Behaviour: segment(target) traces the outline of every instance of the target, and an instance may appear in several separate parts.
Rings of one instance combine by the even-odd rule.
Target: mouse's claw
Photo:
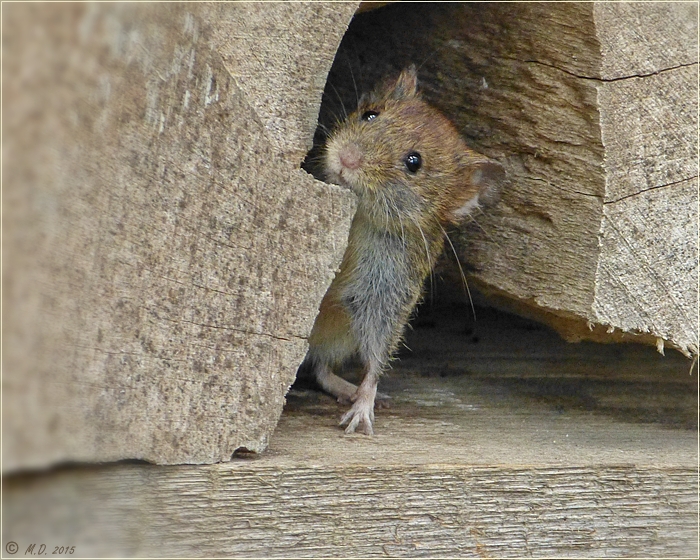
[[[342,417],[339,424],[341,427],[345,426],[345,434],[351,434],[357,431],[366,435],[373,435],[374,407],[374,403],[370,402],[366,399],[357,399],[351,408]]]

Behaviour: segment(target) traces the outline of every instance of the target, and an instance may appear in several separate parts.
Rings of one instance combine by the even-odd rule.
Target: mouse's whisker
[[[318,123],[317,128],[319,130],[323,133],[326,138],[330,136],[332,131],[330,128],[323,124],[322,123]]]
[[[456,260],[461,277],[463,285],[463,289],[465,290],[465,296],[468,298],[475,322],[476,318],[475,308],[468,283],[461,262],[454,246],[449,236],[443,226],[438,221],[438,226],[439,226],[444,236],[448,243],[451,248]]]
[[[430,272],[430,288],[429,292],[431,303],[434,298],[434,278],[433,265],[429,247],[427,239],[421,226],[419,222],[415,218],[411,217],[412,221],[416,225],[419,232],[423,241],[426,255]]]
[[[337,97],[344,114],[344,119],[342,120],[347,120],[349,114],[346,109],[345,105],[341,96],[338,91],[335,87],[331,82],[327,82],[327,83],[333,90]]]
[[[431,50],[429,54],[416,66],[416,70],[420,70],[427,62],[431,60],[435,60],[435,55],[439,52],[447,50],[445,45],[439,45]]]
[[[353,85],[355,91],[356,99],[356,104],[359,105],[360,96],[358,90],[357,85],[349,58],[348,57],[347,61]]]
[[[401,213],[398,208],[394,204],[396,216],[398,219],[399,224],[401,232],[401,239],[404,250],[407,248],[407,238],[403,222],[401,215]]]
[[[390,232],[390,227],[392,219],[391,210],[391,203],[389,199],[385,193],[381,193],[381,197],[382,201],[381,208],[382,208],[385,221],[385,229]]]
[[[480,224],[472,214],[468,214],[469,219],[471,220],[491,242],[496,243],[496,239]],[[483,215],[483,210],[479,209],[482,213]]]
[[[403,221],[400,217],[399,219],[399,223],[401,231],[402,244],[404,249],[405,250],[406,250],[408,245],[407,242],[407,237],[404,226]]]
[[[351,39],[348,44],[349,50],[351,49],[354,56],[354,60],[350,58],[349,52],[346,51],[346,61],[348,65],[356,94],[356,101],[359,106],[360,100],[363,97],[359,93],[353,70],[354,65],[358,73],[358,79],[361,84],[363,81],[363,71],[362,58],[359,53],[356,40]]]
[[[340,100],[340,106],[335,99],[330,96],[328,92],[324,90],[322,93],[324,100],[321,106],[319,118],[319,122],[331,122],[333,126],[337,127],[339,125],[345,120],[343,113],[345,113],[345,108],[342,104],[342,100]]]

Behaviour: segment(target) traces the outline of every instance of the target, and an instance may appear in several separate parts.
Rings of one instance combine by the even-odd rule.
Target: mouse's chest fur
[[[414,232],[392,233],[374,227],[357,215],[351,227],[348,247],[337,279],[339,300],[348,313],[359,347],[384,363],[399,343],[405,325],[413,308],[420,297],[424,281],[442,248],[442,242]]]

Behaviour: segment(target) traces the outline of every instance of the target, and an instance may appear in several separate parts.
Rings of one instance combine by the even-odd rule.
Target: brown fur
[[[355,403],[341,421],[348,433],[358,430],[371,434],[378,377],[397,348],[410,314],[421,295],[424,281],[444,247],[444,224],[456,222],[478,204],[478,198],[493,199],[502,174],[500,165],[469,149],[449,120],[419,97],[415,68],[408,68],[398,79],[383,86],[362,100],[357,110],[333,133],[326,146],[325,167],[328,180],[351,188],[358,197],[358,209],[350,230],[348,245],[338,273],[323,300],[309,340],[310,347],[306,360],[323,388],[341,400]],[[365,377],[357,388],[335,376],[331,370],[356,352],[365,366]],[[409,153],[419,153],[423,163],[415,173],[408,169],[406,158]],[[377,112],[376,118],[362,119],[367,111]]]

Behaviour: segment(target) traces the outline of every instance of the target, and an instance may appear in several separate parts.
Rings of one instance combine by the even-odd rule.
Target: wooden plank
[[[656,338],[661,348],[667,340],[687,354],[698,352],[698,68],[698,7],[690,4],[657,3],[635,10],[631,5],[621,4],[614,8],[605,4],[597,4],[594,13],[603,54],[599,92],[601,136],[606,150],[606,192],[600,238],[602,251],[596,274],[596,291],[593,306],[595,322],[628,332],[644,333]]]
[[[396,465],[369,467],[345,466],[329,469],[291,467],[283,470],[256,466],[155,467],[126,465],[73,474],[58,473],[50,485],[43,481],[27,481],[21,499],[11,486],[6,497],[3,547],[11,539],[25,551],[30,542],[47,544],[49,553],[58,545],[75,545],[76,557],[226,556],[245,557],[422,557],[507,556],[608,557],[697,557],[697,479],[691,469],[637,469],[627,466],[565,468],[415,467]]]
[[[698,557],[697,495],[697,376],[688,376],[688,361],[675,351],[664,358],[652,348],[630,345],[566,344],[548,328],[478,306],[476,323],[464,319],[464,310],[451,305],[421,315],[407,342],[411,348],[382,381],[381,389],[391,395],[390,407],[377,410],[375,437],[347,436],[336,425],[344,407],[325,395],[298,386],[291,395],[266,453],[239,457],[221,465],[162,467],[140,464],[68,467],[50,472],[8,477],[3,482],[3,545],[14,539],[24,551],[30,542],[76,544],[76,556],[366,557],[371,556],[439,557]],[[432,326],[435,315],[448,319]]]
[[[3,469],[36,467],[67,460],[91,461],[139,458],[166,463],[226,461],[237,448],[264,449],[281,413],[285,394],[306,351],[306,339],[320,301],[343,252],[354,203],[349,192],[317,182],[299,168],[312,136],[322,85],[354,5],[138,4],[14,4],[3,7],[3,101],[5,106],[3,157]]]

